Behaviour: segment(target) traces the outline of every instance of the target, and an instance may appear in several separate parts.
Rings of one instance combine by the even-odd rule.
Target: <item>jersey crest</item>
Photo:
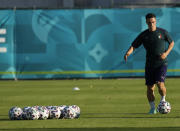
[[[162,39],[162,34],[159,34],[158,37],[160,39]]]

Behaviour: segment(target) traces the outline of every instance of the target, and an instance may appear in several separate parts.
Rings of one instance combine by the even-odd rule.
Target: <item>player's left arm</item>
[[[169,44],[168,48],[165,52],[160,55],[161,59],[165,59],[169,54],[174,46],[174,42],[172,38],[169,33],[165,30],[164,29],[165,42],[166,40]]]
[[[169,45],[167,50],[165,51],[167,52],[165,52],[160,55],[161,59],[165,59],[169,54],[173,48],[174,46],[174,41],[172,41]]]

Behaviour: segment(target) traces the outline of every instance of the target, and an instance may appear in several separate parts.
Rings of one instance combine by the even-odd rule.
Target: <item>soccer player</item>
[[[124,56],[124,60],[127,61],[128,56],[137,48],[142,45],[143,45],[146,51],[146,58],[145,73],[145,77],[147,89],[147,97],[151,108],[150,109],[149,114],[156,114],[155,102],[155,97],[154,93],[155,85],[157,85],[159,93],[161,96],[161,101],[165,101],[166,92],[165,83],[164,85],[167,69],[167,57],[168,55],[171,51],[174,45],[174,42],[166,30],[157,27],[156,24],[156,18],[155,14],[151,13],[148,13],[145,18],[146,18],[146,24],[148,25],[148,29],[139,34],[133,42],[128,50]],[[166,46],[167,44],[168,42],[168,46]]]

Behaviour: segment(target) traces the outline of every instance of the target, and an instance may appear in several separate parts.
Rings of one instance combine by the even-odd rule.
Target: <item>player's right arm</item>
[[[130,47],[124,56],[124,60],[127,61],[128,56],[133,53],[133,52],[135,48],[132,46],[130,46]]]
[[[145,33],[143,31],[142,33],[138,35],[131,45],[127,51],[124,56],[124,60],[127,61],[128,56],[133,53],[133,50],[134,52],[135,48],[138,48],[142,43],[142,39]]]

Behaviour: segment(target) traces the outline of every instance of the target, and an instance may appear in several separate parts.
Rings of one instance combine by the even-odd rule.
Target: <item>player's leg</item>
[[[155,97],[154,92],[155,88],[155,84],[151,85],[147,85],[147,97],[150,105],[150,109],[149,114],[156,114],[155,101]]]
[[[159,93],[161,96],[161,101],[165,101],[166,91],[166,90],[164,82],[158,82],[157,84]]]
[[[150,109],[149,114],[156,114],[155,103],[155,97],[154,93],[155,85],[154,70],[153,68],[147,67],[145,69],[145,77],[147,88],[147,95],[148,101],[150,105]]]
[[[154,93],[155,85],[147,85],[147,97],[149,102],[155,101],[155,97]]]
[[[159,93],[161,96],[161,101],[165,101],[166,92],[165,83],[164,84],[165,81],[167,69],[167,66],[166,65],[162,65],[162,66],[156,69],[156,79],[155,77],[157,85]]]

